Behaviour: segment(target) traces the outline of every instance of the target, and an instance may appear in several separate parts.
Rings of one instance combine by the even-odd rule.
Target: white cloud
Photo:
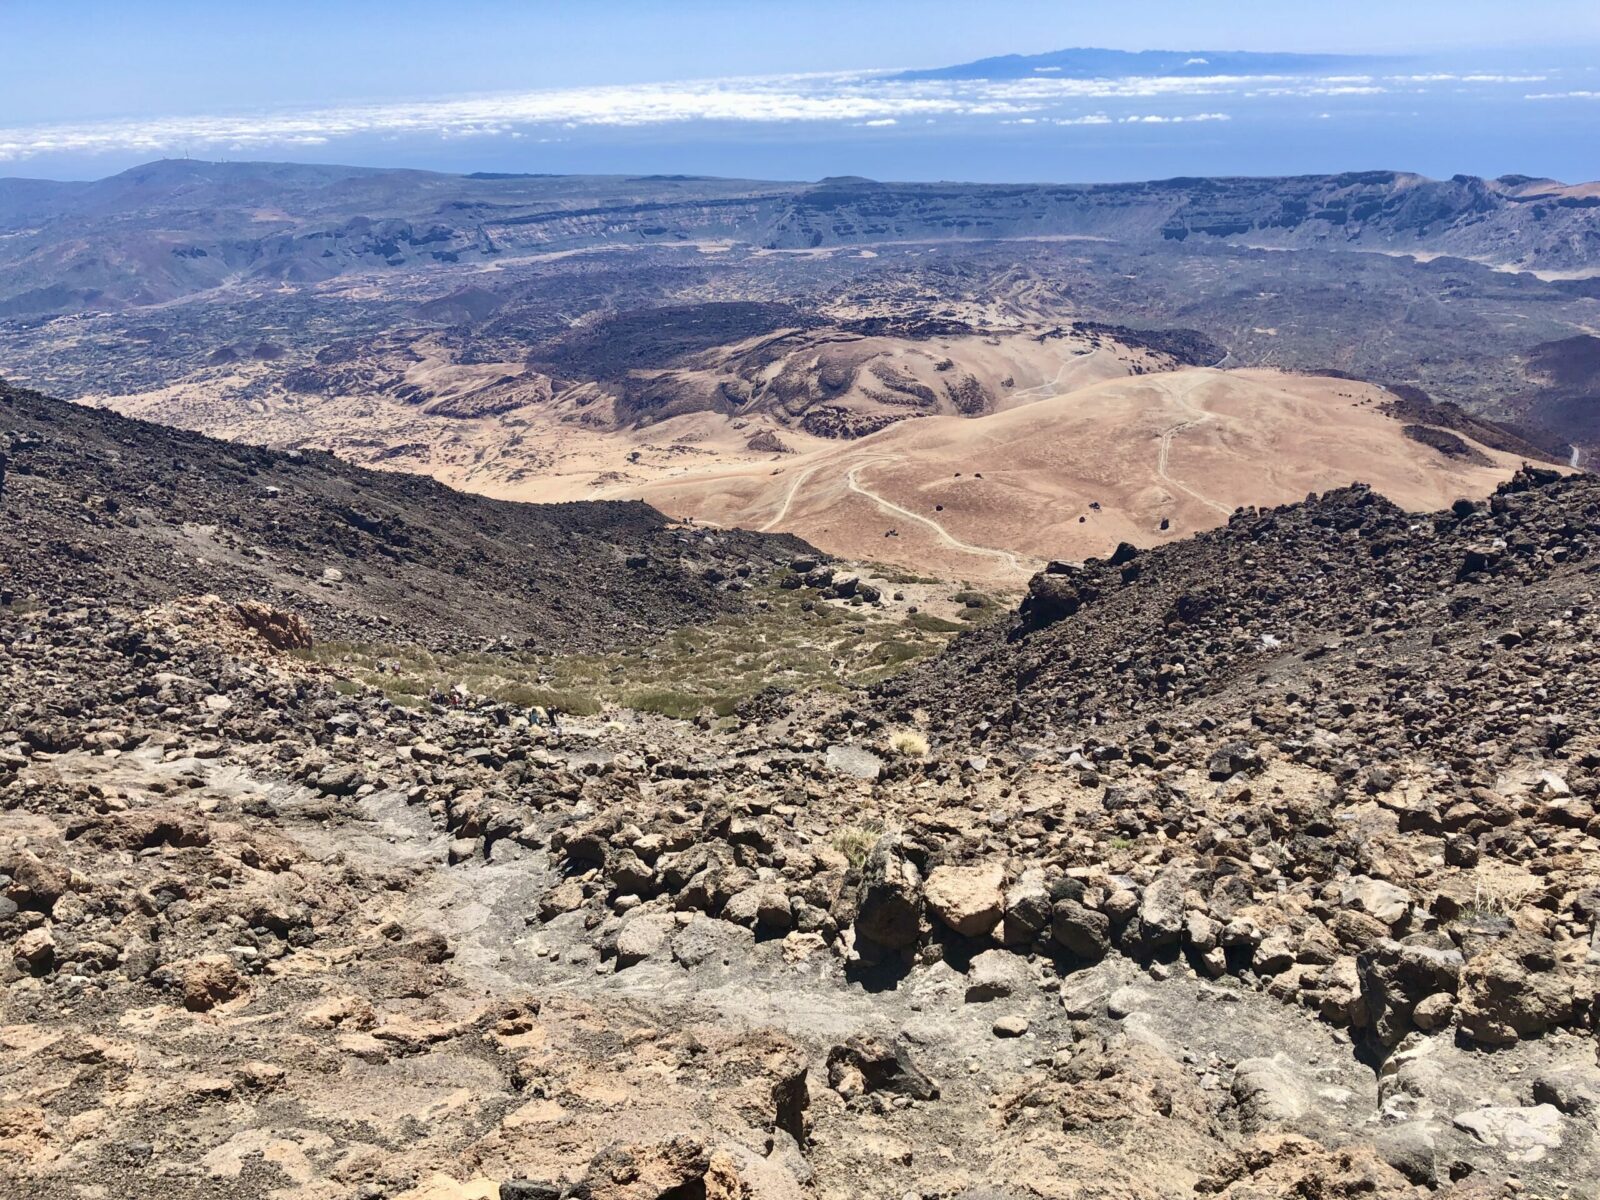
[[[1173,124],[1220,121],[1231,120],[1229,114],[1217,112],[1185,115],[1132,115],[1121,118],[1123,124]]]
[[[1175,124],[1230,119],[1223,111],[1164,114],[1138,110],[1148,101],[1207,107],[1226,98],[1280,97],[1333,98],[1382,94],[1387,86],[1369,76],[1136,76],[1107,79],[1076,79],[1046,72],[1015,80],[898,80],[885,72],[720,79],[661,84],[582,88],[290,110],[0,128],[0,161],[53,153],[257,151],[270,147],[316,145],[358,137],[492,138],[575,130],[661,126],[699,122],[771,124],[836,123],[876,128],[949,119],[993,119],[1054,125]],[[1407,83],[1423,87],[1457,82],[1510,82],[1520,77],[1486,75],[1405,77]],[[1572,92],[1529,95],[1530,100],[1595,94]]]
[[[1400,75],[1387,77],[1391,83],[1437,83],[1458,82],[1500,84],[1544,82],[1548,77],[1544,75],[1519,75],[1484,73],[1461,74],[1449,73],[1432,73],[1426,74]]]

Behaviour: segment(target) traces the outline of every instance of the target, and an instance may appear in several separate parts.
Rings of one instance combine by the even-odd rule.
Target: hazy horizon
[[[409,0],[319,7],[295,0],[273,6],[271,22],[174,0],[143,4],[135,14],[101,2],[62,8],[23,1],[7,14],[17,52],[0,87],[0,176],[92,180],[159,157],[267,160],[473,172],[688,174],[794,179],[853,174],[885,179],[1002,182],[1109,181],[1195,175],[1285,175],[1383,168],[1433,175],[1545,175],[1575,183],[1600,178],[1600,5],[1541,0],[1509,18],[1498,5],[1421,0],[1400,10],[1368,0],[1346,5],[1340,27],[1255,0],[1231,0],[1198,13],[1172,0],[1149,0],[1108,14],[1082,5],[1006,0],[979,13],[947,0],[862,6],[819,0],[804,13],[706,0],[667,7],[630,0],[586,6],[475,0],[443,14]],[[1072,76],[1047,65],[1009,78],[897,77],[896,72],[1080,47],[1151,48],[1196,55],[1178,74],[1129,66]],[[1354,56],[1341,66],[1204,70],[1205,55],[1235,51]]]

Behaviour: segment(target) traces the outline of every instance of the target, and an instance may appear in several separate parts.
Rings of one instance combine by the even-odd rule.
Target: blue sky
[[[0,173],[92,178],[161,155],[311,159],[458,169],[672,170],[789,177],[851,172],[910,178],[1120,178],[1146,174],[1292,171],[1386,165],[1440,172],[1600,175],[1592,145],[1600,142],[1600,2],[1540,0],[1515,6],[1478,0],[1349,0],[1336,6],[1287,0],[1132,0],[1114,5],[1057,0],[787,2],[706,0],[514,3],[504,0],[227,3],[0,0],[9,54],[0,81]],[[898,88],[856,73],[1070,47],[1399,53],[1415,60],[1361,82],[1339,79],[1273,90],[1246,84],[1041,90]]]

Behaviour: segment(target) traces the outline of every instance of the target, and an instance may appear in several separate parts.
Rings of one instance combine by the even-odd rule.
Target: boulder
[[[1262,761],[1257,750],[1246,741],[1233,741],[1219,748],[1211,756],[1208,762],[1208,773],[1211,780],[1221,782],[1241,773],[1249,774],[1259,772],[1262,767]]]
[[[179,965],[177,969],[180,992],[184,1007],[190,1011],[203,1012],[234,999],[244,993],[246,986],[234,964],[226,955],[214,954],[200,957]]]
[[[1237,1066],[1232,1086],[1232,1095],[1239,1108],[1241,1130],[1252,1133],[1293,1124],[1305,1115],[1311,1103],[1309,1091],[1304,1080],[1283,1063],[1271,1058],[1255,1058],[1242,1061]]]
[[[1526,1037],[1536,1036],[1573,1018],[1576,1001],[1573,979],[1557,962],[1551,942],[1531,934],[1516,932],[1468,960],[1462,973],[1457,1011],[1459,1028],[1465,1036],[1483,1045],[1504,1045]]]
[[[1109,952],[1111,945],[1110,934],[1111,926],[1110,919],[1104,914],[1088,908],[1073,899],[1061,899],[1053,906],[1051,931],[1054,940],[1078,958],[1096,962]]]
[[[1340,889],[1340,904],[1364,913],[1392,928],[1402,922],[1409,914],[1411,907],[1411,895],[1399,886],[1364,876],[1355,876],[1343,882]]]
[[[499,1185],[498,1200],[561,1200],[563,1189],[560,1184],[546,1181],[527,1179],[511,1179],[502,1181]]]
[[[1043,572],[1031,577],[1027,594],[1019,607],[1019,615],[1026,628],[1038,629],[1074,615],[1092,596],[1092,589],[1085,589],[1075,574],[1055,574]]]
[[[830,1087],[847,1098],[880,1091],[904,1095],[919,1100],[937,1099],[939,1095],[938,1085],[912,1061],[905,1047],[898,1043],[889,1043],[879,1038],[857,1036],[831,1048],[827,1057],[827,1075]]]
[[[258,602],[246,600],[236,604],[236,612],[241,623],[264,640],[274,649],[281,651],[312,648],[313,634],[310,626],[303,618],[296,614],[272,608]]]
[[[702,1140],[684,1134],[660,1142],[643,1144],[612,1143],[594,1156],[574,1194],[593,1200],[666,1200],[670,1197],[695,1197],[707,1200],[739,1200],[744,1190],[731,1159],[725,1154],[711,1151]]]
[[[928,910],[950,929],[963,936],[973,938],[986,936],[999,924],[1004,912],[1003,866],[996,864],[970,867],[940,866],[930,872],[924,888],[924,898]]]
[[[1180,869],[1171,869],[1163,872],[1145,889],[1139,907],[1139,919],[1142,941],[1147,948],[1155,948],[1175,944],[1184,931],[1184,892],[1190,872]]]
[[[13,947],[13,957],[17,969],[24,973],[37,976],[46,974],[54,964],[56,953],[56,945],[48,928],[40,927],[26,931],[18,938]]]
[[[834,773],[858,779],[877,780],[881,774],[884,766],[883,759],[864,747],[848,744],[836,744],[828,747],[824,755],[824,765]]]
[[[1438,992],[1424,998],[1415,1005],[1412,1015],[1412,1020],[1416,1027],[1424,1031],[1433,1031],[1448,1026],[1454,1014],[1455,997],[1448,992]]]
[[[901,853],[897,838],[886,836],[879,840],[865,863],[859,888],[855,927],[858,935],[883,948],[894,950],[912,947],[920,938],[924,903],[921,879],[916,867]]]
[[[1042,934],[1048,933],[1053,916],[1051,898],[1045,884],[1043,872],[1037,868],[1027,870],[1005,890],[1005,912],[1000,929],[999,939],[1004,945],[1017,946],[1029,944]]]
[[[754,943],[749,930],[725,921],[698,915],[675,933],[671,940],[672,957],[681,965],[691,969],[707,964],[726,965],[742,954],[747,953]]]
[[[968,970],[965,997],[968,1002],[982,1002],[1008,997],[1026,988],[1030,981],[1026,964],[1017,955],[1001,950],[988,950],[974,957]]]
[[[13,863],[9,872],[11,877],[5,895],[19,907],[48,913],[55,904],[70,889],[71,873],[63,864],[46,862],[30,852],[24,850]]]
[[[1424,1120],[1411,1120],[1382,1128],[1374,1135],[1373,1144],[1378,1156],[1415,1184],[1431,1188],[1437,1186],[1440,1180],[1438,1156],[1438,1124]]]
[[[1288,930],[1278,929],[1267,934],[1253,952],[1252,965],[1261,974],[1275,975],[1288,970],[1296,961],[1296,942]]]
[[[723,910],[723,919],[748,928],[784,931],[789,929],[794,922],[789,897],[780,884],[762,881],[730,897]]]
[[[675,917],[670,914],[643,913],[626,918],[617,934],[616,947],[617,966],[620,970],[648,959],[658,957],[668,948],[670,940],[677,927]]]
[[[1364,1004],[1362,1025],[1380,1045],[1393,1046],[1414,1026],[1429,1028],[1414,1020],[1414,1011],[1422,1002],[1442,992],[1448,998],[1455,992],[1464,966],[1462,954],[1447,942],[1435,945],[1429,939],[1438,935],[1419,935],[1401,942],[1383,938],[1356,956],[1356,965]],[[1439,1002],[1432,1000],[1422,1017],[1423,1021],[1440,1019]]]
[[[547,922],[565,913],[574,911],[582,906],[585,898],[581,884],[571,879],[562,882],[545,894],[539,902],[538,914],[541,920]]]
[[[1565,1114],[1593,1120],[1600,1116],[1600,1069],[1588,1066],[1551,1067],[1536,1076],[1533,1082],[1533,1097],[1536,1102],[1551,1104]]]

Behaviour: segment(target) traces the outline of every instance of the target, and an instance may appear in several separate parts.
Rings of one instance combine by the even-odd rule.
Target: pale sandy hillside
[[[365,465],[426,473],[463,490],[526,501],[641,497],[673,515],[724,525],[794,532],[829,551],[926,574],[1019,586],[1043,559],[1102,555],[1124,539],[1144,546],[1220,523],[1238,505],[1275,505],[1359,480],[1411,509],[1426,510],[1490,491],[1520,460],[1469,442],[1452,455],[1404,435],[1404,422],[1382,411],[1395,398],[1383,389],[1350,381],[1256,370],[1168,369],[1170,362],[1110,340],[1011,334],[998,337],[814,339],[774,354],[763,374],[790,380],[797,403],[812,404],[833,355],[848,355],[850,385],[835,390],[829,403],[865,419],[883,412],[888,379],[903,399],[944,395],[947,381],[972,379],[993,411],[958,416],[945,405],[853,440],[816,436],[777,405],[731,413],[696,407],[643,426],[615,426],[611,397],[589,383],[552,395],[547,380],[511,363],[462,367],[433,352],[395,356],[399,396],[431,395],[425,405],[386,392],[274,397],[250,405],[214,401],[200,427],[271,444],[325,447]],[[705,365],[659,373],[651,381],[682,395],[728,385],[730,361],[749,363],[748,346],[709,354]],[[132,415],[159,418],[194,398],[182,388],[104,401]],[[507,400],[475,405],[485,387]]]
[[[1467,456],[1449,455],[1404,435],[1402,423],[1380,411],[1389,394],[1375,387],[1343,380],[1255,371],[1192,370],[1112,380],[976,419],[933,417],[905,422],[862,440],[771,463],[685,472],[681,477],[626,490],[673,514],[729,525],[794,532],[833,553],[894,563],[910,570],[1003,584],[1019,582],[1044,559],[1102,555],[1123,539],[1146,546],[1218,524],[1238,505],[1276,505],[1358,480],[1405,506],[1419,510],[1442,508],[1460,496],[1483,496],[1515,469],[1519,460],[1467,441]]]

